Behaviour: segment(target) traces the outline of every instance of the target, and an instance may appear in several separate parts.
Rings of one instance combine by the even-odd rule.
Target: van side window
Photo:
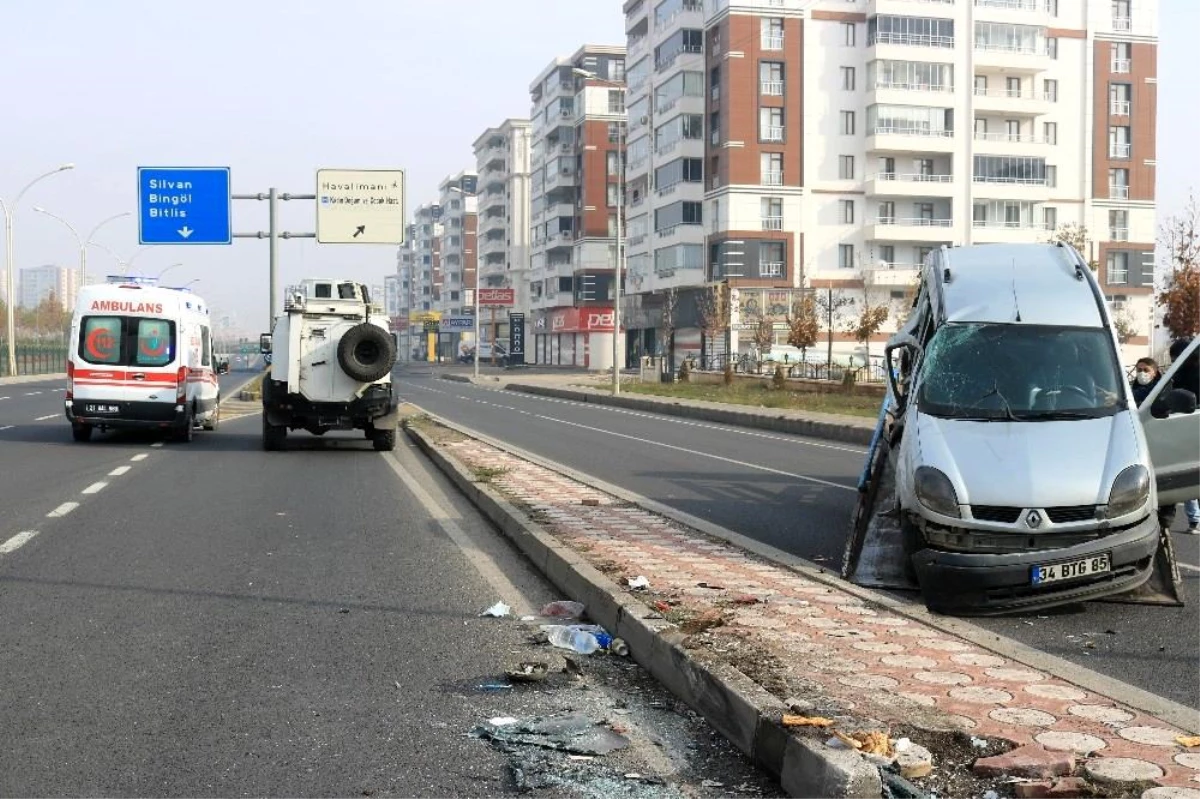
[[[201,366],[209,366],[212,362],[212,353],[210,329],[206,326],[201,326],[202,349]]]
[[[332,298],[331,287],[329,284],[316,284],[314,290],[314,298],[327,299]]]
[[[348,300],[353,300],[357,299],[355,292],[354,284],[350,283],[343,283],[338,285],[339,295],[339,299]]]

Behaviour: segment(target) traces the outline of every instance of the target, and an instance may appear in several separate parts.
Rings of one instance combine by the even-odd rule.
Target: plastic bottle
[[[545,617],[566,618],[578,618],[582,615],[585,606],[580,603],[568,600],[562,600],[549,603],[542,608],[541,615]]]
[[[565,626],[554,626],[547,631],[548,640],[553,645],[560,648],[572,650],[581,654],[590,654],[602,648],[594,633]]]

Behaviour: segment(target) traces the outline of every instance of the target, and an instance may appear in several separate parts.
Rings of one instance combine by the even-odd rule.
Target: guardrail
[[[16,371],[15,375],[9,374],[8,367],[8,342],[0,342],[0,377],[63,373],[66,369],[68,349],[65,344],[18,343],[15,349]]]

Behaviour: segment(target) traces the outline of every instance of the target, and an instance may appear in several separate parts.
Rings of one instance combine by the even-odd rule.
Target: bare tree
[[[1165,309],[1163,323],[1174,339],[1186,338],[1200,334],[1200,211],[1194,195],[1189,195],[1189,199],[1182,212],[1166,218],[1160,230],[1159,242],[1167,252],[1170,259],[1171,272],[1166,279],[1164,288],[1157,297],[1158,301]]]
[[[827,336],[827,364],[832,374],[832,345],[836,318],[840,309],[853,304],[855,300],[840,294],[834,295],[832,286],[827,286],[824,293],[817,293],[815,301],[821,312]]]
[[[674,337],[677,321],[678,291],[673,287],[666,290],[663,297],[661,335],[661,346],[663,353],[667,355],[670,372],[674,373]]]
[[[1135,324],[1127,312],[1122,311],[1113,315],[1112,319],[1119,343],[1123,345],[1129,342],[1138,332]]]
[[[1086,226],[1076,223],[1068,223],[1059,226],[1051,235],[1049,239],[1049,243],[1056,243],[1060,241],[1074,248],[1084,259],[1093,271],[1098,271],[1098,261],[1089,256],[1090,244],[1089,234]]]
[[[819,335],[820,323],[817,314],[817,306],[812,293],[806,291],[801,297],[793,302],[786,318],[788,328],[787,343],[802,350],[802,357],[806,357],[807,348],[815,346]]]
[[[729,325],[730,311],[730,298],[729,287],[727,283],[715,283],[708,286],[701,296],[699,303],[699,312],[702,334],[706,339],[715,343],[717,335],[725,332]]]
[[[754,325],[752,332],[752,339],[755,344],[759,348],[760,352],[769,348],[774,342],[774,326],[772,322],[760,315]]]
[[[872,305],[868,291],[864,288],[863,299],[858,316],[849,322],[846,331],[852,335],[856,341],[864,345],[867,349],[868,357],[870,340],[882,327],[889,317],[891,311],[887,305]]]

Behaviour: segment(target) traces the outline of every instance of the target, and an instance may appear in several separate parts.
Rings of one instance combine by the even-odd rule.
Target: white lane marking
[[[0,431],[8,430],[9,429],[13,429],[14,425],[7,425],[5,426],[0,426]]]
[[[107,482],[100,481],[90,485],[81,492],[83,494],[94,494],[98,493],[108,485]]]
[[[146,459],[149,456],[145,453],[141,453],[136,455],[131,458],[131,461],[136,462]]]
[[[67,502],[62,504],[46,515],[49,518],[59,518],[65,516],[80,506],[78,502]]]
[[[131,467],[127,465],[121,466],[114,469],[108,473],[108,476],[120,476],[130,471]]]
[[[1181,563],[1176,562],[1179,569],[1197,573],[1200,573],[1200,567],[1194,566],[1189,564]]]
[[[159,448],[163,447],[163,442],[156,442],[152,444],[151,445],[152,448]]]
[[[33,421],[39,421],[37,422],[58,418],[58,414],[50,414],[42,417],[38,417]]]
[[[41,394],[43,392],[39,391],[33,391],[35,392],[30,392],[23,395],[25,396],[37,396]]]
[[[392,454],[381,453],[389,466],[396,474],[410,492],[421,504],[446,534],[460,549],[468,560],[489,584],[496,596],[505,597],[511,604],[513,612],[518,616],[532,612],[524,593],[514,585],[487,552],[483,550],[463,528],[456,523],[455,518],[448,512],[449,500],[445,500],[445,504],[439,503]]]
[[[660,442],[646,442],[646,439],[542,415],[535,415],[535,418],[601,433],[619,438],[646,443],[650,443],[656,446],[700,457],[712,459],[743,467],[822,485],[828,487],[837,488],[849,491],[857,491],[856,487],[836,483],[809,476],[792,473],[764,466]]]
[[[7,541],[0,545],[0,554],[8,554],[19,548],[37,535],[37,531],[23,531],[14,536]]]
[[[568,405],[682,426],[728,433],[749,437],[851,453],[861,455],[866,453],[866,448],[814,441],[799,434],[789,436],[738,428],[732,423],[723,425],[674,417],[664,413],[660,414],[623,408],[596,403],[583,403],[579,401],[522,392],[515,392],[524,398],[543,402]],[[401,382],[419,389],[438,394],[444,394],[466,400],[468,398],[406,381]],[[511,396],[514,392],[510,392],[506,389],[474,386],[479,389]],[[520,409],[504,405],[495,406],[522,413],[530,413]]]
[[[0,401],[7,400],[11,398],[8,396],[2,396],[4,397],[0,397]]]

